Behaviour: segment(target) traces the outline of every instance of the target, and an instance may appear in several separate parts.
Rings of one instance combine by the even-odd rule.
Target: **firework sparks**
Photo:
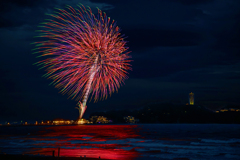
[[[63,94],[67,93],[71,98],[79,101],[78,108],[81,113],[79,118],[81,119],[86,109],[86,104],[89,97],[94,98],[94,102],[100,99],[106,99],[107,95],[111,94],[117,90],[127,77],[127,71],[131,69],[129,62],[131,61],[126,43],[123,36],[121,36],[119,28],[114,21],[110,22],[110,18],[98,8],[98,13],[95,17],[89,6],[87,10],[82,4],[77,10],[69,6],[65,9],[57,9],[56,14],[51,14],[52,19],[49,19],[48,22],[42,23],[44,30],[39,30],[40,34],[39,36],[48,40],[37,42],[35,42],[37,51],[34,53],[39,53],[41,58],[46,56],[49,57],[36,63],[46,69],[47,73],[44,75],[52,80],[55,87],[60,89]]]

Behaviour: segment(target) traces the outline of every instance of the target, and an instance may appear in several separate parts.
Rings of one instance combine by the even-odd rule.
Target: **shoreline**
[[[0,159],[3,160],[106,160],[108,159],[95,158],[81,157],[83,158],[77,157],[56,157],[58,156],[54,157],[50,156],[32,155],[28,155],[12,154],[4,154],[0,153]]]
[[[200,125],[230,125],[228,124],[233,125],[240,125],[240,123],[110,123],[108,124],[72,124],[66,125],[68,124],[56,125],[52,124],[46,125],[40,125],[30,124],[26,125],[18,124],[5,125],[4,123],[4,125],[0,125],[0,127],[13,127],[26,126],[24,127],[29,126],[36,126],[40,127],[40,126],[44,127],[61,126],[83,126],[100,125],[98,126],[103,125],[103,126],[106,125],[152,125],[150,124],[155,125],[162,124],[166,125],[167,124],[167,125],[176,124],[182,124],[186,125],[187,124],[191,125],[195,124]]]

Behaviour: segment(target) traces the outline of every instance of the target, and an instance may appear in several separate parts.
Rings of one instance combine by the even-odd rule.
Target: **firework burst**
[[[43,30],[38,30],[40,33],[39,37],[45,38],[45,40],[33,43],[36,45],[35,52],[40,54],[40,57],[47,57],[47,58],[36,63],[42,67],[40,68],[46,68],[47,73],[43,75],[53,80],[55,87],[60,89],[63,94],[67,93],[71,98],[79,101],[78,105],[81,119],[86,109],[86,103],[89,96],[92,100],[93,97],[95,102],[99,99],[106,99],[108,95],[118,90],[118,89],[127,77],[127,71],[131,69],[129,62],[131,61],[124,37],[120,34],[120,30],[114,21],[110,21],[110,19],[105,13],[98,9],[98,13],[95,17],[89,6],[87,10],[82,4],[77,10],[69,6],[65,9],[57,9],[56,14],[51,14],[52,19],[48,19],[47,22],[43,23]]]

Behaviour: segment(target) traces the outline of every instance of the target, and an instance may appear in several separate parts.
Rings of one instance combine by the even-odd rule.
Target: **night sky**
[[[75,7],[79,3],[92,8],[95,14],[97,10],[96,7],[104,11],[108,16],[117,21],[117,25],[122,29],[121,33],[127,36],[126,40],[132,57],[132,69],[129,73],[129,77],[121,88],[106,100],[87,103],[86,118],[93,112],[115,109],[137,109],[151,103],[162,103],[169,102],[179,104],[188,104],[188,94],[193,91],[195,95],[195,104],[205,106],[212,109],[220,108],[229,105],[240,105],[240,6],[240,0],[235,0],[112,0],[0,0],[0,45],[1,49],[0,60],[0,121],[21,120],[44,120],[58,118],[74,119],[78,118],[78,112],[75,108],[77,102],[68,98],[68,96],[60,94],[59,90],[50,85],[51,81],[41,76],[45,73],[44,69],[40,70],[33,63],[39,61],[31,50],[35,47],[29,43],[40,40],[32,37],[37,36],[38,24],[49,18],[45,13],[53,13],[55,7],[64,9],[66,4]]]

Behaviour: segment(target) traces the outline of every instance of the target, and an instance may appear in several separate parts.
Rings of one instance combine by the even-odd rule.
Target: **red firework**
[[[47,70],[45,76],[53,80],[55,87],[60,89],[63,94],[67,93],[74,99],[86,101],[90,93],[92,98],[93,96],[96,102],[100,98],[106,99],[108,94],[110,94],[117,90],[127,77],[127,70],[131,69],[129,62],[131,61],[126,43],[120,33],[119,28],[114,21],[110,22],[110,19],[105,13],[98,9],[98,13],[96,17],[88,6],[87,10],[83,5],[78,7],[80,9],[75,9],[70,6],[65,9],[57,9],[58,13],[49,15],[54,18],[49,20],[43,24],[44,30],[39,30],[40,35],[39,37],[43,37],[48,40],[37,42],[35,41],[37,52],[41,54],[40,56],[47,56],[49,57],[37,63]]]

